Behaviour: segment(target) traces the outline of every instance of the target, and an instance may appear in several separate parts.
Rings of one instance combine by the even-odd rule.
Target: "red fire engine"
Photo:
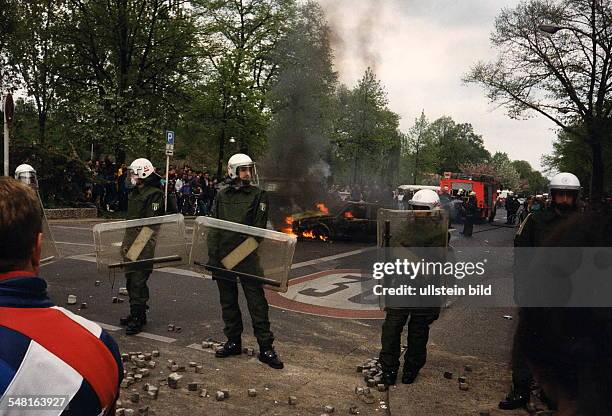
[[[471,191],[475,192],[478,207],[481,219],[492,219],[495,214],[495,209],[497,197],[498,183],[494,177],[489,175],[444,172],[444,177],[440,182],[440,187],[442,190],[446,187],[453,196],[460,196],[467,197]]]

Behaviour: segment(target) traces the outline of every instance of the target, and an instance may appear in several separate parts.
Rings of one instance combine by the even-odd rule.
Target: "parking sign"
[[[166,154],[167,156],[171,156],[173,155],[174,145],[175,135],[173,131],[166,131]]]

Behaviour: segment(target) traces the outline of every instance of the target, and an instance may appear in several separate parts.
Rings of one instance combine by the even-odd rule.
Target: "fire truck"
[[[475,192],[480,219],[492,221],[495,216],[495,212],[497,196],[497,192],[499,184],[495,178],[490,175],[457,173],[445,172],[443,178],[440,182],[440,188],[443,189],[447,188],[452,196],[458,196],[467,197],[471,191]]]

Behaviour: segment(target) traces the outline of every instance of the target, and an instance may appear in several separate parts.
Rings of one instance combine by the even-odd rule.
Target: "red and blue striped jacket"
[[[119,386],[123,376],[123,368],[118,346],[108,333],[98,325],[63,308],[54,306],[47,296],[45,281],[29,272],[15,271],[0,274],[0,414],[10,416],[25,413],[8,404],[9,398],[63,396],[67,399],[63,408],[43,411],[35,414],[71,416],[105,415],[113,409],[119,394]]]

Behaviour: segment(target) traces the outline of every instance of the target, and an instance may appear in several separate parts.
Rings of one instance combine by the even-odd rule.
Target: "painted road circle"
[[[328,317],[352,319],[384,319],[384,312],[379,308],[378,300],[370,291],[364,288],[363,282],[367,280],[371,281],[371,277],[363,275],[361,270],[351,269],[335,269],[315,273],[290,280],[288,284],[288,289],[286,293],[281,293],[268,290],[266,295],[271,306],[296,312]]]

